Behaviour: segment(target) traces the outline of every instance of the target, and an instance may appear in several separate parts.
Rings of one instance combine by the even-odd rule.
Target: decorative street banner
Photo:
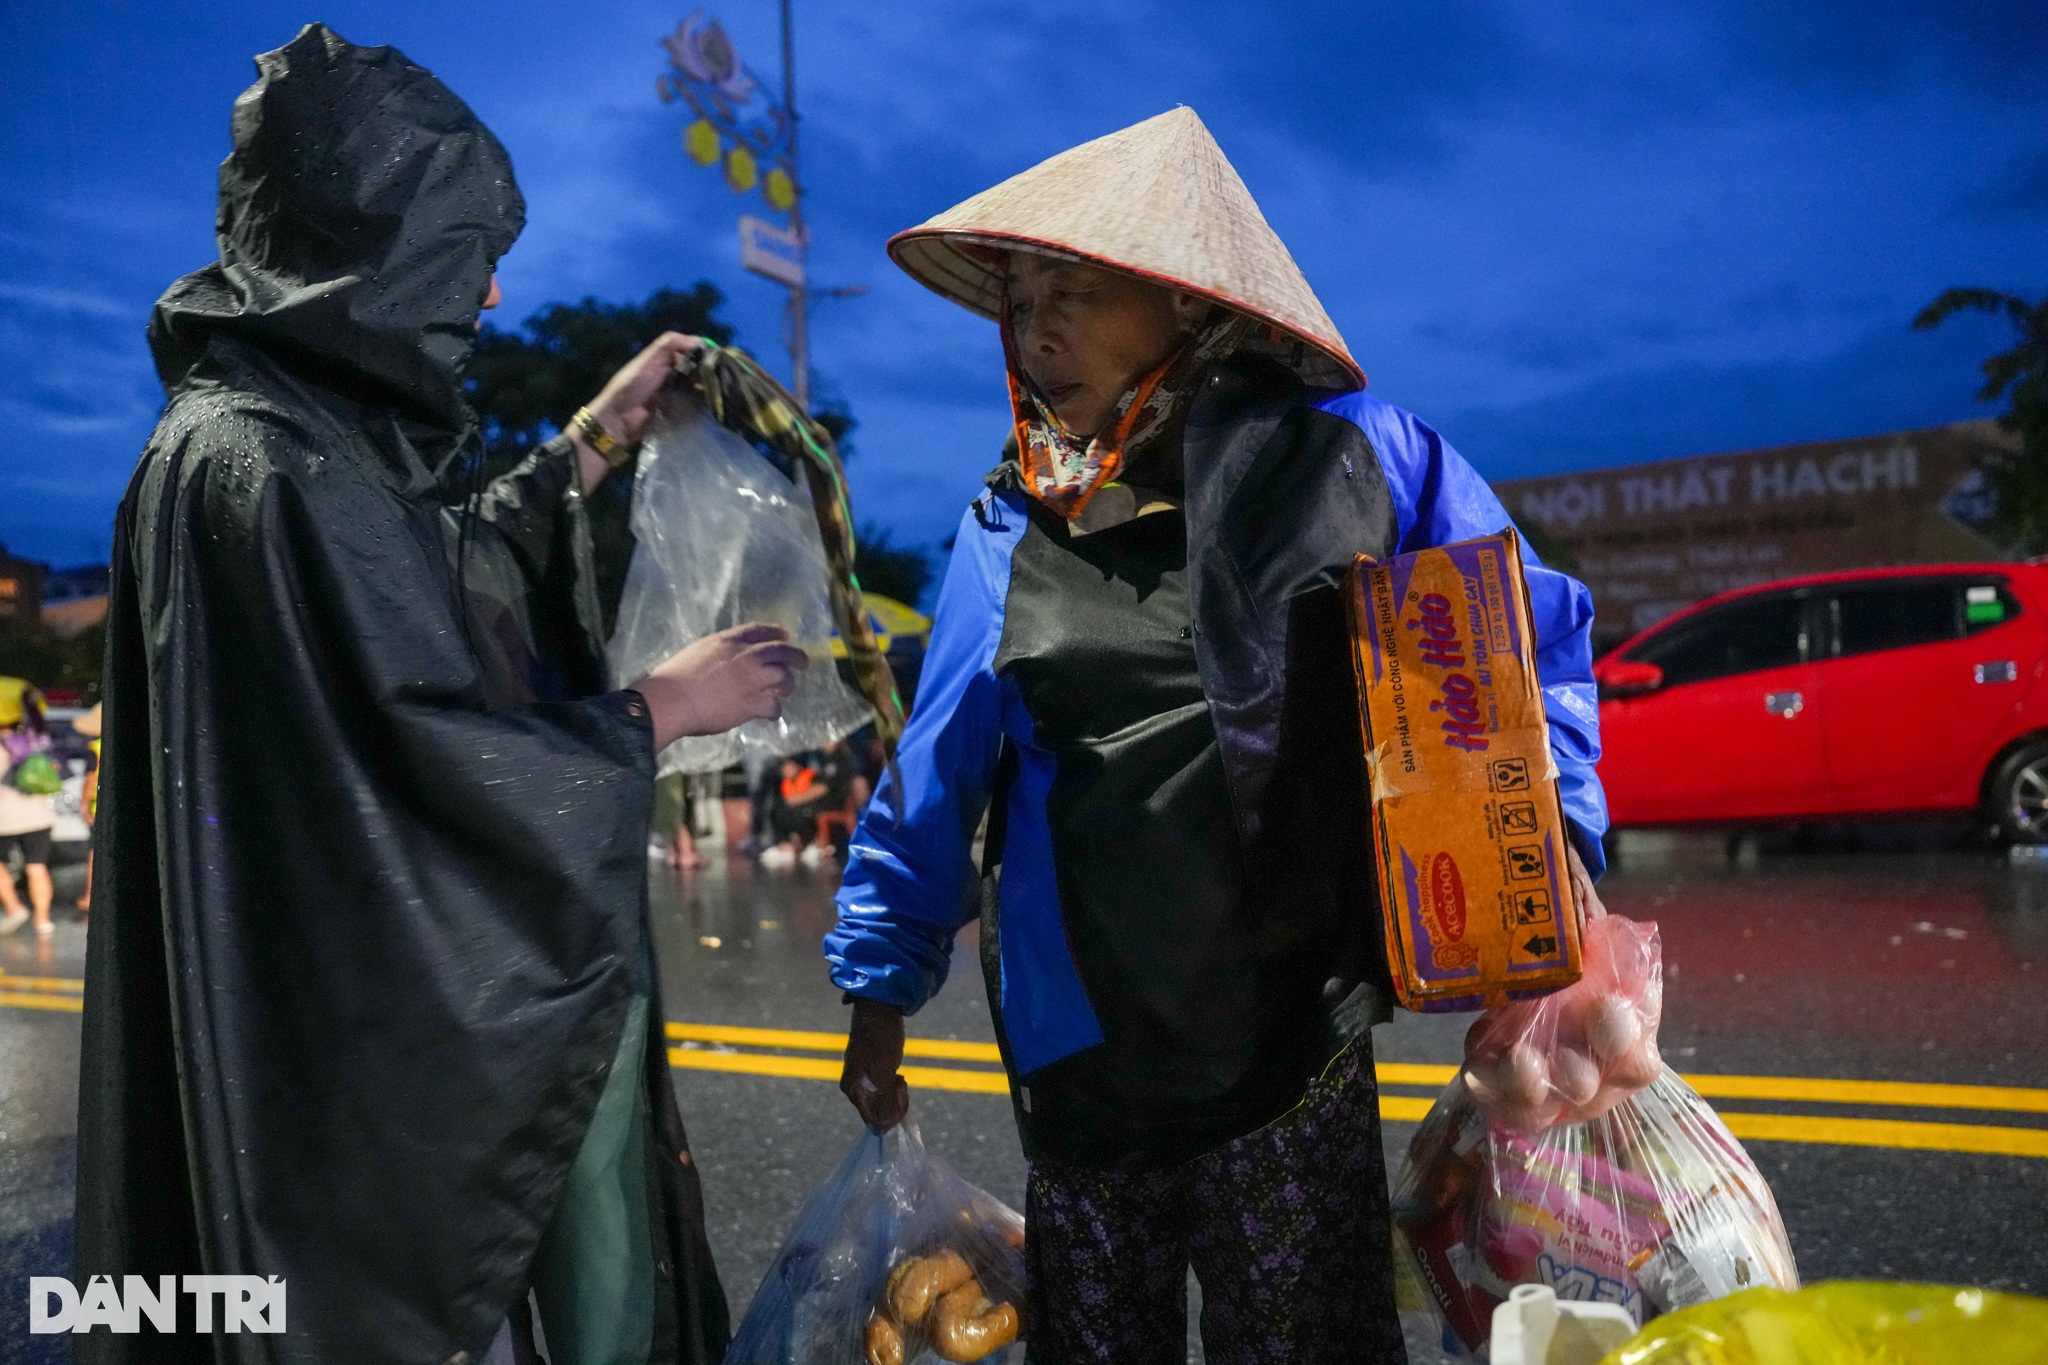
[[[732,190],[745,194],[759,185],[769,206],[786,213],[796,204],[797,190],[791,147],[793,124],[784,105],[769,93],[771,88],[741,62],[722,25],[699,10],[691,12],[661,44],[668,51],[671,70],[657,77],[656,92],[665,103],[683,102],[698,116],[681,134],[685,152],[700,165],[709,166],[723,161],[725,177]]]
[[[1572,557],[1577,574],[1593,590],[1599,641],[1610,645],[1705,597],[1734,588],[1806,574],[1859,567],[2007,559],[2011,556],[1977,533],[1990,508],[1974,465],[1987,449],[2010,449],[2012,440],[1992,421],[1971,421],[1925,430],[1501,482],[1495,489],[1516,521],[1537,526]]]

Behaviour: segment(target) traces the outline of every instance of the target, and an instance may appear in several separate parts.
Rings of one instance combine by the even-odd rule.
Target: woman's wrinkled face
[[[1023,370],[1071,434],[1085,438],[1095,436],[1112,421],[1120,397],[1171,354],[1202,307],[1186,296],[1112,270],[1013,252],[1008,278],[1014,344]]]

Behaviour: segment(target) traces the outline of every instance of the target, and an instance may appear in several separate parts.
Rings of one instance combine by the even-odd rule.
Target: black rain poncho
[[[634,997],[648,995],[644,843],[652,799],[651,730],[635,693],[604,693],[572,455],[557,441],[472,503],[443,496],[479,454],[461,379],[492,268],[522,226],[523,205],[502,146],[441,83],[390,48],[357,49],[317,25],[258,62],[260,79],[235,105],[232,153],[220,172],[219,262],[177,282],[159,303],[150,338],[171,399],[120,508],[114,545],[98,878],[87,967],[77,1230],[80,1275],[254,1274],[287,1280],[290,1329],[282,1335],[82,1336],[81,1360],[449,1363],[480,1358],[518,1292],[601,1092]],[[659,1282],[652,1360],[716,1361],[726,1339],[725,1307],[704,1241],[699,1192],[668,1081],[655,995],[646,1068],[651,1242]]]

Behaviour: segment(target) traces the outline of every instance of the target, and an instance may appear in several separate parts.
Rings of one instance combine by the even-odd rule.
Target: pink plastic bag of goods
[[[1661,1012],[1660,956],[1655,926],[1609,916],[1587,927],[1585,977],[1571,988],[1483,1015],[1467,1036],[1467,1065],[1431,1109],[1413,1140],[1395,1190],[1396,1261],[1404,1320],[1419,1343],[1435,1337],[1455,1353],[1477,1353],[1487,1345],[1494,1308],[1519,1284],[1547,1284],[1562,1298],[1619,1304],[1640,1324],[1661,1313],[1702,1303],[1757,1285],[1797,1289],[1797,1273],[1774,1197],[1751,1159],[1706,1102],[1659,1059],[1655,1039]]]
[[[1599,1116],[1658,1078],[1663,1066],[1656,1042],[1662,1007],[1661,945],[1656,925],[1611,915],[1588,924],[1584,932],[1584,972],[1578,983],[1537,999],[1519,1002],[1482,1014],[1467,1034],[1464,1080],[1474,1099],[1494,1122],[1525,1133],[1539,1133],[1560,1122],[1584,1122]]]

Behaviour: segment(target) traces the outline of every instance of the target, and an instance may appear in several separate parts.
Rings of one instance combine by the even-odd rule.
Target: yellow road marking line
[[[2048,1158],[2048,1130],[1964,1124],[1732,1112],[1721,1112],[1720,1116],[1734,1135],[1743,1139],[1783,1141]]]
[[[0,990],[20,990],[77,994],[82,994],[84,983],[83,979],[17,976],[0,973]]]
[[[842,1064],[837,1060],[705,1051],[697,1049],[670,1048],[669,1057],[671,1065],[690,1069],[834,1081],[839,1080]],[[919,1066],[903,1066],[900,1073],[907,1083],[915,1087],[995,1094],[1008,1094],[1008,1083],[1005,1073]]]
[[[666,1027],[667,1038],[675,1040],[827,1051],[843,1054],[847,1039],[845,1034],[751,1027],[670,1022]],[[910,1038],[905,1041],[905,1056],[1000,1064],[1000,1050],[992,1043]]]
[[[1708,1098],[1781,1100],[1799,1102],[1995,1110],[2048,1114],[2048,1089],[1931,1083],[1705,1074],[1689,1074],[1682,1078]],[[843,1052],[847,1038],[838,1033],[670,1022],[666,1031],[671,1040],[837,1052]],[[1001,1064],[995,1044],[912,1038],[905,1042],[905,1056]],[[1451,1065],[1381,1062],[1375,1066],[1379,1084],[1441,1088],[1454,1078],[1460,1069]]]
[[[1707,1098],[1966,1109],[2048,1114],[2048,1089],[1822,1078],[1689,1074],[1683,1078]],[[1736,1113],[1724,1115],[1738,1137],[2022,1155],[2048,1156],[2048,1130],[1913,1121]],[[830,1032],[671,1022],[665,1032],[676,1041],[842,1053],[846,1036]],[[672,1064],[696,1069],[836,1080],[841,1066],[837,1060],[761,1056],[672,1048]],[[82,979],[0,975],[0,1006],[81,1013]],[[902,1069],[907,1082],[931,1088],[994,1094],[1008,1093],[1003,1073],[912,1065]],[[907,1038],[905,1056],[1000,1065],[999,1049],[991,1043]],[[1456,1066],[1382,1062],[1375,1067],[1380,1084],[1440,1087],[1457,1075]],[[1382,1095],[1382,1116],[1390,1121],[1415,1121],[1426,1115],[1431,1099]]]
[[[1711,1098],[1752,1099],[1963,1109],[1979,1109],[2048,1114],[2048,1089],[1931,1083],[1724,1075],[1687,1075],[1683,1078],[1704,1096]]]
[[[75,996],[52,994],[29,994],[0,992],[0,1007],[12,1007],[78,1013],[83,1013],[83,1000]]]
[[[2048,1130],[1899,1120],[1882,1120],[1728,1112],[1721,1115],[1732,1133],[1743,1139],[2048,1158]],[[841,1067],[835,1060],[732,1052],[713,1052],[679,1047],[670,1049],[670,1064],[688,1069],[836,1081]],[[1007,1094],[1007,1080],[1000,1072],[906,1065],[901,1073],[912,1087],[994,1094]],[[1425,1117],[1434,1101],[1420,1097],[1382,1095],[1379,1102],[1382,1119],[1389,1122],[1416,1122]]]
[[[1420,1122],[1434,1105],[1434,1100],[1411,1097],[1382,1095],[1378,1101],[1382,1120],[1397,1122]]]

